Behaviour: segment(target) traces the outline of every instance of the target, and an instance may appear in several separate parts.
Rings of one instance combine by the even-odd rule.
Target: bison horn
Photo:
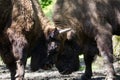
[[[73,29],[69,28],[66,28],[66,29],[59,30],[59,33],[64,33],[69,31]]]

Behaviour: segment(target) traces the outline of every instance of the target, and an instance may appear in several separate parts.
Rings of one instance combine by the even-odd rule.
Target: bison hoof
[[[81,80],[91,80],[91,75],[82,74],[84,75],[81,76]]]

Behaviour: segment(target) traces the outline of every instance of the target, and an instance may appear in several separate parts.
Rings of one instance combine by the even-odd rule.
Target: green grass
[[[81,54],[79,57],[80,62],[80,66],[79,70],[82,71],[85,69],[84,58],[83,54],[82,56]]]
[[[56,1],[57,0],[53,0],[51,4],[52,5],[46,6],[48,7],[43,8],[43,11],[47,17],[51,20],[52,20],[52,15],[54,7],[54,5]]]
[[[0,65],[4,65],[3,61],[2,60],[0,56]]]
[[[92,70],[94,71],[102,69],[104,65],[103,60],[102,58],[98,56],[95,60],[92,65]],[[83,55],[81,55],[79,56],[80,62],[80,66],[79,70],[81,71],[85,70],[85,66],[84,59]]]

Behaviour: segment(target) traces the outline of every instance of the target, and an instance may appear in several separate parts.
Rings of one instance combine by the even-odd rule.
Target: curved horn
[[[69,28],[66,28],[66,29],[59,30],[59,33],[64,33],[69,31],[73,29]]]

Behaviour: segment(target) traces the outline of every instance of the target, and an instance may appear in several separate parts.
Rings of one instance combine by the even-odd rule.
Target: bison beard
[[[66,63],[64,66],[64,62],[71,65],[72,60],[75,61],[76,61],[75,57],[68,59],[65,62],[66,57],[70,57],[68,56],[70,55],[62,56],[69,53],[71,54],[75,54],[75,52],[73,50],[74,47],[69,50],[67,50],[71,47],[67,46],[67,48],[62,48],[66,45],[63,45],[63,44],[67,43],[63,39],[68,38],[68,40],[73,40],[74,43],[81,48],[80,53],[83,53],[86,67],[85,72],[82,77],[82,80],[87,80],[91,79],[92,73],[92,68],[91,66],[95,56],[99,53],[103,58],[104,60],[104,62],[107,68],[107,75],[106,79],[110,80],[114,80],[116,75],[113,65],[113,58],[112,39],[112,35],[120,35],[120,1],[118,0],[75,0],[77,1],[71,0],[57,0],[53,16],[53,20],[55,24],[56,27],[61,29],[66,28],[72,28],[73,30],[67,33],[67,37],[63,35],[62,38],[62,39],[58,39],[58,37],[54,37],[60,41],[60,43],[64,46],[59,46],[58,56],[57,58],[58,64],[56,61],[56,66],[57,66],[60,72],[62,72],[65,70],[66,74],[67,73],[72,73],[66,70],[69,67],[66,67]],[[74,66],[71,67],[76,69],[76,66],[72,65]],[[60,35],[62,34],[58,34],[58,36]]]

